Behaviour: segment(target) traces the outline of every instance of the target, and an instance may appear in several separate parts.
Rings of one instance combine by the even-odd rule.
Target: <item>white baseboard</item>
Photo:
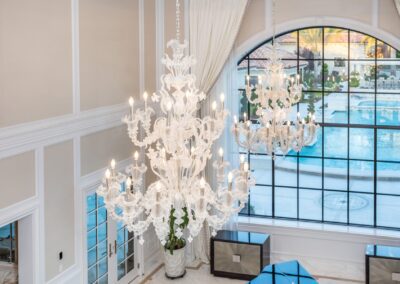
[[[154,270],[158,268],[164,262],[164,258],[160,249],[157,249],[152,255],[146,259],[145,258],[144,269],[144,277],[146,277],[152,273],[154,272]]]
[[[139,284],[143,283],[143,281],[155,272],[159,267],[159,266],[163,264],[163,256],[161,250],[155,250],[153,254],[147,257],[144,261],[144,274],[139,276],[131,282],[128,284]]]
[[[81,270],[79,266],[75,264],[74,264],[52,279],[46,282],[46,284],[77,284],[81,282]]]

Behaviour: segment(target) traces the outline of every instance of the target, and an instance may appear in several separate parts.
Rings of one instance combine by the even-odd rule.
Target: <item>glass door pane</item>
[[[116,283],[125,284],[129,283],[138,276],[137,261],[136,257],[137,257],[134,238],[133,233],[129,232],[123,224],[122,222],[116,222],[113,220],[109,220],[109,240],[112,248],[112,252],[109,257],[109,283]]]
[[[86,205],[87,223],[86,227],[87,233],[87,260],[88,284],[98,284],[115,283],[126,284],[130,282],[138,276],[138,262],[137,257],[138,255],[133,233],[128,231],[122,222],[117,222],[108,217],[103,198],[95,193],[87,195]]]
[[[134,237],[133,233],[128,231],[121,221],[117,225],[117,260],[118,280],[120,280],[134,270],[135,266],[135,262],[134,255],[135,251],[134,246]]]
[[[107,212],[104,206],[103,198],[94,193],[87,196],[87,247],[88,283],[100,284],[108,283],[108,261],[107,252],[108,242],[107,238],[108,232]]]

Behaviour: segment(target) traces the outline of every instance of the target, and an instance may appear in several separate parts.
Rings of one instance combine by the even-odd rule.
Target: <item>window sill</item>
[[[351,226],[318,223],[273,219],[257,217],[238,216],[238,226],[240,230],[245,229],[243,230],[255,231],[257,230],[265,232],[272,231],[286,231],[289,235],[296,231],[296,235],[303,235],[316,234],[329,236],[334,235],[336,239],[339,234],[344,238],[349,237],[354,238],[355,236],[360,237],[364,237],[368,239],[372,239],[387,240],[400,239],[400,231],[380,229]]]

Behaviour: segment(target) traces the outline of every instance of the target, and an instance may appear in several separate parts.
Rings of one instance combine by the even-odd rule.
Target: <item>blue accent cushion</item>
[[[283,262],[281,263],[269,265],[264,268],[259,276],[249,282],[249,284],[304,284],[318,284],[318,282],[302,267],[298,261],[294,260],[294,261]]]

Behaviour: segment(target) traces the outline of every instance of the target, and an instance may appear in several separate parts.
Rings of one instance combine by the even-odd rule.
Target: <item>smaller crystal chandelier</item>
[[[284,72],[284,65],[279,56],[275,41],[275,29],[274,31],[272,51],[266,70],[266,82],[264,87],[262,80],[262,76],[258,76],[258,84],[255,86],[250,85],[250,77],[247,75],[245,93],[248,101],[256,106],[257,124],[253,126],[251,119],[248,118],[246,113],[243,114],[243,121],[238,122],[237,117],[234,117],[233,133],[238,145],[250,151],[255,152],[264,147],[267,154],[273,156],[277,153],[281,153],[285,155],[291,150],[298,152],[305,146],[315,142],[316,130],[319,126],[315,122],[315,115],[310,113],[305,119],[301,119],[299,112],[295,121],[290,121],[290,115],[292,111],[292,107],[299,102],[302,96],[302,86],[299,75],[288,78]]]

